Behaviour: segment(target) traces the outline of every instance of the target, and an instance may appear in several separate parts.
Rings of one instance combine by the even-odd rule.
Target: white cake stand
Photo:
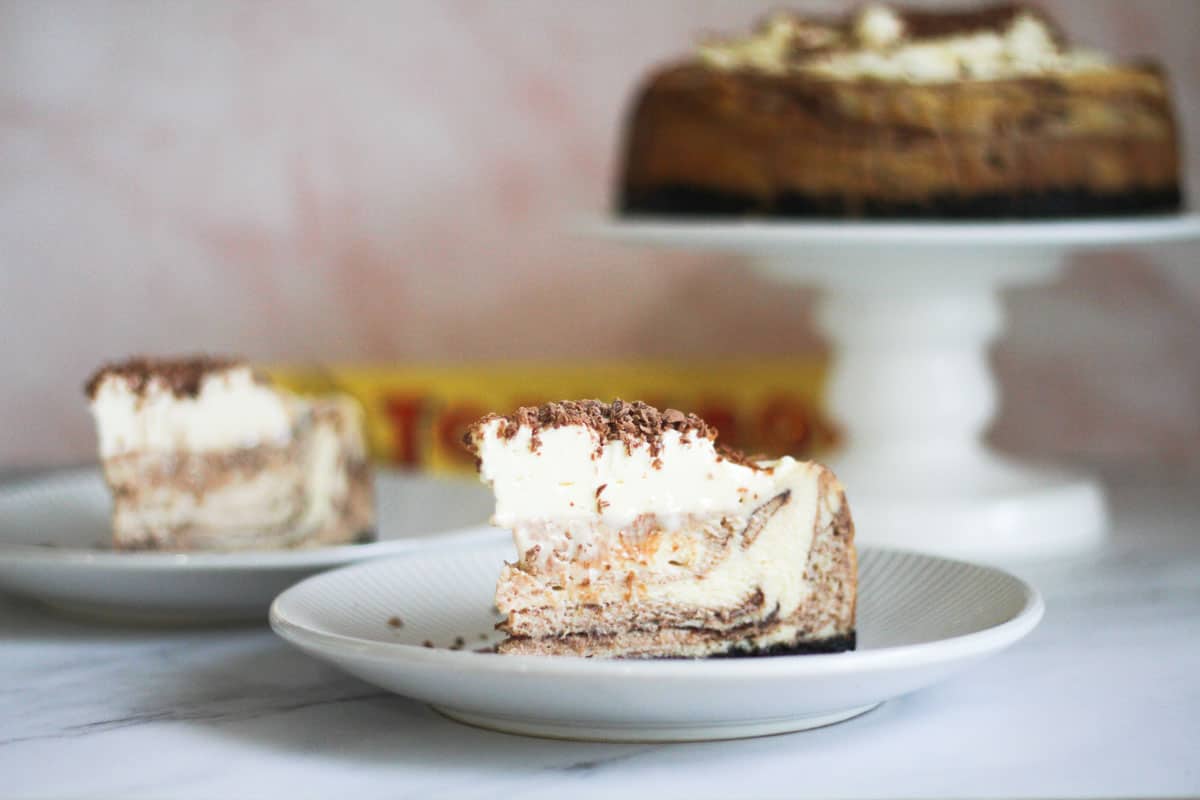
[[[1076,552],[1101,542],[1107,525],[1103,493],[1097,481],[1065,471],[1022,464],[989,450],[981,437],[996,412],[997,394],[987,357],[988,347],[1004,327],[1000,289],[1052,280],[1070,253],[1099,248],[1142,248],[1163,243],[1200,239],[1200,214],[1164,217],[1062,222],[930,223],[663,221],[614,221],[588,226],[591,234],[630,244],[750,255],[756,267],[778,280],[821,288],[817,322],[831,341],[836,355],[827,403],[836,412],[847,446],[830,461],[847,487],[861,543],[909,548],[978,560],[999,561]]]

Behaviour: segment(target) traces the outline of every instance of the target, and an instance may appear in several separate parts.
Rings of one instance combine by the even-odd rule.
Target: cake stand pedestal
[[[845,445],[829,462],[846,486],[861,544],[909,548],[984,561],[1004,561],[1077,552],[1102,542],[1107,522],[1102,490],[1095,480],[1068,471],[1024,464],[998,454],[984,444],[983,435],[997,411],[997,389],[988,361],[988,347],[1003,330],[1002,288],[1048,282],[1057,275],[1069,253],[1085,249],[1131,247],[1200,238],[1200,215],[1137,219],[1022,223],[873,223],[615,222],[592,226],[592,233],[627,243],[698,250],[719,250],[747,255],[758,269],[778,280],[821,288],[816,321],[831,341],[835,357],[826,400],[842,428]]]

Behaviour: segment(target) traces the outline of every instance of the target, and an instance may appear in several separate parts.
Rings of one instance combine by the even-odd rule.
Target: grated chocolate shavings
[[[717,430],[703,421],[700,417],[673,409],[661,411],[641,401],[627,402],[617,398],[611,404],[593,400],[551,402],[537,407],[523,407],[510,416],[487,415],[470,427],[463,440],[466,447],[478,458],[478,440],[483,426],[500,419],[497,434],[504,439],[512,439],[524,425],[531,430],[530,448],[536,451],[540,445],[539,432],[571,425],[586,426],[597,432],[601,442],[621,441],[627,450],[638,444],[648,444],[655,459],[660,452],[662,435],[670,429],[685,434],[692,433],[711,440],[716,438]]]
[[[759,471],[763,471],[769,473],[773,472],[773,468],[761,466],[758,462],[765,460],[765,456],[760,454],[752,455],[748,456],[740,451],[721,445],[716,445],[716,448],[719,460],[724,460]]]
[[[244,359],[198,355],[179,358],[134,357],[124,361],[106,364],[94,373],[85,384],[84,391],[89,398],[94,398],[97,390],[104,379],[111,376],[123,378],[128,382],[131,391],[139,395],[144,393],[152,382],[157,381],[163,384],[177,397],[194,397],[198,394],[204,378],[208,374],[246,365]]]
[[[611,504],[600,497],[602,493],[608,484],[606,483],[598,486],[595,492],[596,506],[596,510],[598,514],[602,514],[604,508]]]
[[[650,447],[653,468],[660,469],[664,466],[660,457],[663,434],[669,430],[679,431],[681,444],[689,444],[693,435],[713,441],[719,432],[695,414],[687,414],[676,409],[659,410],[640,401],[630,403],[617,399],[610,404],[592,400],[554,402],[535,407],[523,407],[508,417],[490,414],[476,421],[463,437],[463,443],[475,457],[477,469],[479,465],[478,442],[482,435],[482,428],[498,420],[497,436],[506,440],[514,438],[523,425],[529,427],[531,432],[530,447],[535,453],[541,445],[540,431],[572,425],[587,426],[599,434],[600,446],[592,454],[593,459],[600,457],[604,443],[618,441],[623,442],[628,453],[634,445],[645,443]],[[756,470],[770,469],[759,466],[757,457],[749,457],[724,445],[716,444],[718,458]],[[608,504],[600,500],[597,490],[597,510]]]

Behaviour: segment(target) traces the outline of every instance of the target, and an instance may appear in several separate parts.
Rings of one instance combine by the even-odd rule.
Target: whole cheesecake
[[[1118,64],[1101,52],[1070,47],[1049,19],[1033,9],[1008,4],[970,12],[921,12],[871,5],[836,23],[778,13],[747,38],[707,42],[693,57],[654,73],[637,97],[628,126],[618,211],[630,215],[741,215],[779,217],[1035,218],[1163,213],[1182,207],[1177,133],[1165,74],[1153,64]]]

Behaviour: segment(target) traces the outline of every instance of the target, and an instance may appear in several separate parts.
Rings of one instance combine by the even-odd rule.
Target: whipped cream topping
[[[880,50],[893,46],[901,40],[905,32],[904,23],[895,11],[885,6],[872,4],[861,11],[855,21],[853,30],[856,39],[865,48]]]
[[[132,452],[160,452],[177,451],[206,452],[264,444],[286,445],[290,439],[296,414],[296,402],[290,396],[256,380],[250,366],[238,365],[230,368],[205,374],[195,396],[177,395],[165,381],[154,377],[138,392],[127,377],[119,374],[109,374],[102,377],[92,397],[91,410],[96,422],[101,459]]]
[[[662,515],[738,511],[746,513],[773,496],[776,485],[774,471],[795,461],[787,457],[773,469],[757,469],[722,457],[708,438],[672,430],[663,432],[656,454],[648,441],[603,441],[595,429],[584,425],[569,425],[538,431],[539,445],[531,448],[532,429],[525,425],[509,438],[499,433],[504,420],[496,419],[481,426],[475,439],[482,479],[492,487],[496,500],[493,524],[510,528],[525,520],[599,518],[614,526],[626,524],[645,512]]]
[[[699,55],[704,62],[717,69],[732,70],[747,68],[774,74],[786,73],[791,66],[792,55],[795,51],[816,50],[834,46],[841,41],[841,34],[836,28],[809,21],[788,14],[780,13],[769,17],[759,31],[740,39],[710,41],[699,45]]]
[[[1045,21],[1030,11],[1017,14],[1002,27],[920,38],[908,35],[902,15],[886,5],[874,4],[863,8],[845,30],[784,15],[775,15],[758,31],[742,39],[706,43],[699,48],[700,59],[713,68],[725,70],[747,69],[776,74],[794,72],[841,80],[869,79],[914,83],[940,83],[964,80],[988,81],[1028,77],[1069,75],[1108,68],[1112,62],[1104,53],[1082,48],[1069,48],[1056,41]]]

